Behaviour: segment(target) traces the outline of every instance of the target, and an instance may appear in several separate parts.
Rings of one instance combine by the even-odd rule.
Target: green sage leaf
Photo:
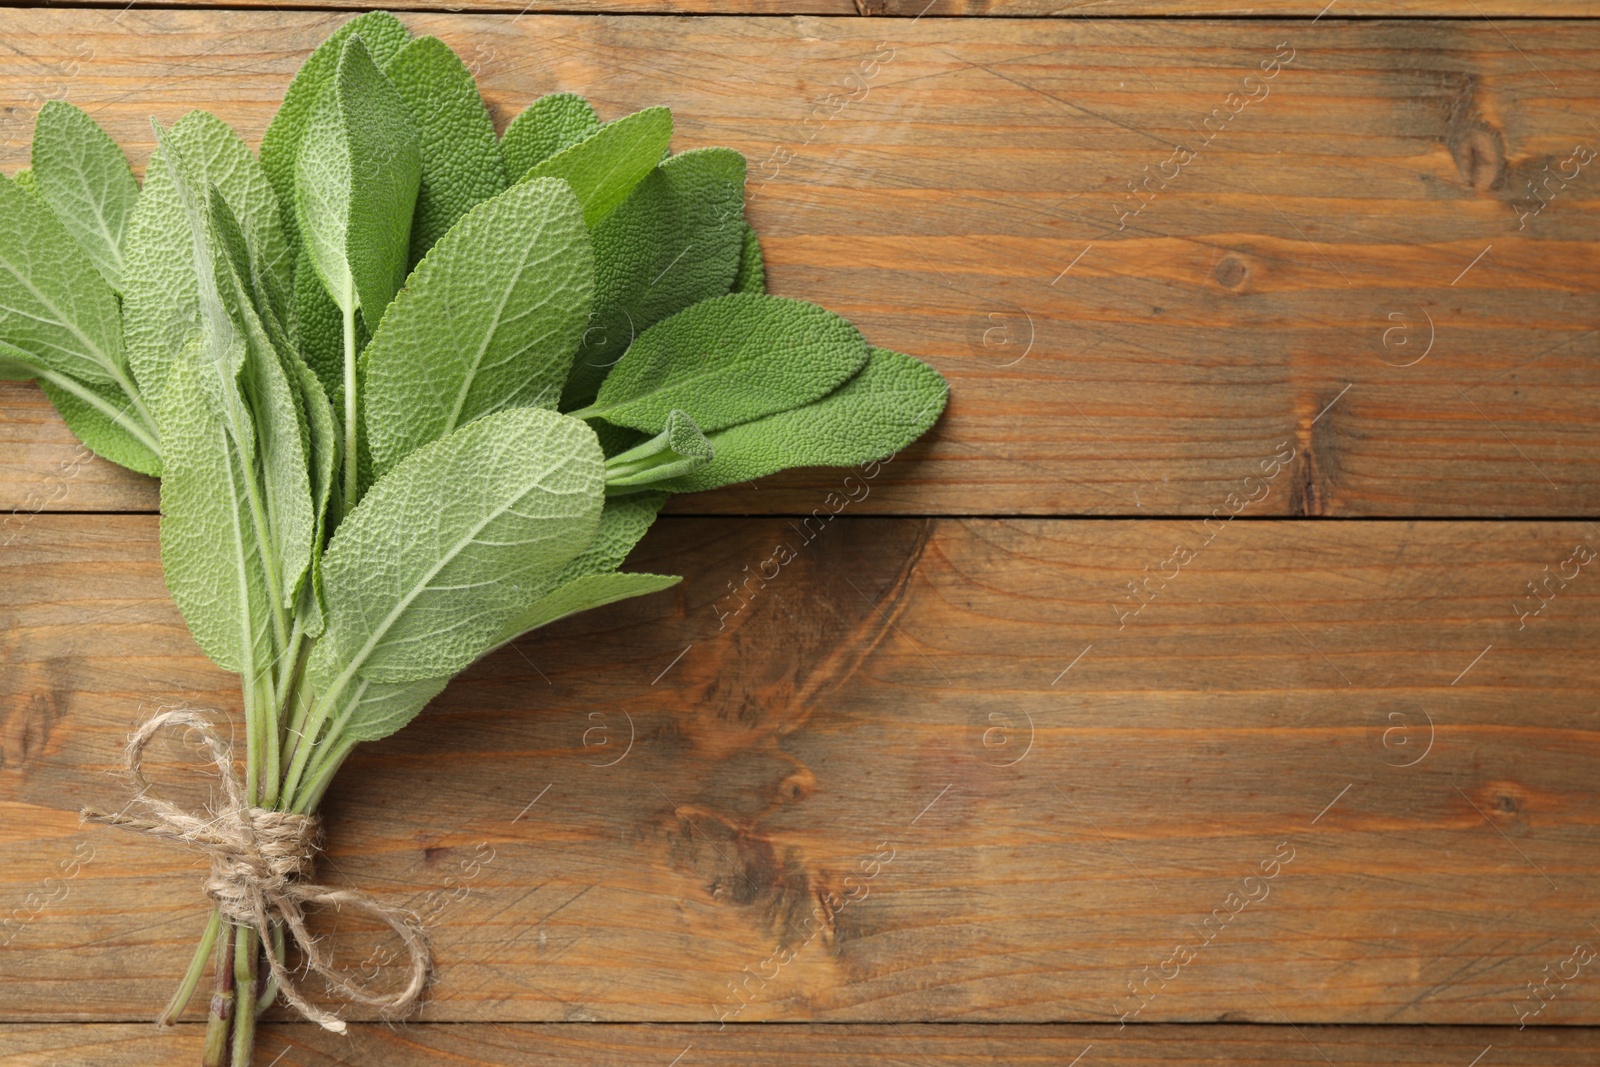
[[[637,184],[654,169],[669,145],[672,131],[671,111],[664,107],[652,107],[607,124],[587,139],[540,162],[523,175],[522,181],[540,177],[562,178],[571,185],[583,207],[585,222],[592,228],[622,203]]]
[[[563,92],[545,95],[523,110],[509,125],[501,141],[501,149],[509,175],[521,175],[553,155],[590,137],[601,128],[602,122],[586,99],[576,94]]]
[[[357,506],[344,517],[324,556],[323,577],[329,621],[307,668],[314,685],[337,692],[359,677],[384,683],[441,677],[464,668],[494,643],[509,619],[591,542],[602,508],[603,458],[592,431],[579,421],[542,408],[518,408],[486,416],[411,454],[371,488]]]
[[[833,393],[808,405],[728,428],[709,435],[715,454],[709,463],[674,479],[658,482],[656,487],[672,492],[693,492],[756,479],[786,468],[808,466],[855,466],[888,457],[913,442],[935,422],[945,405],[949,390],[943,378],[928,365],[909,356],[875,347],[868,365]]]
[[[0,340],[13,347],[32,366],[57,372],[88,384],[130,384],[116,299],[109,285],[49,208],[10,179],[0,176]]]
[[[335,303],[346,313],[359,309],[369,329],[374,329],[407,273],[411,222],[420,180],[420,149],[416,128],[403,99],[375,65],[360,36],[353,35],[344,42],[334,79],[313,113],[302,144],[296,174],[298,224],[306,250]]]
[[[606,379],[593,406],[576,414],[659,434],[673,408],[685,410],[705,433],[803,405],[824,396],[857,372],[868,360],[868,346],[849,322],[815,304],[759,294],[729,294],[699,303],[649,328],[633,343]]]
[[[492,120],[478,92],[473,76],[453,51],[439,39],[431,36],[414,39],[383,66],[384,73],[407,105],[419,133],[421,177],[412,223],[409,262],[414,265],[469,209],[508,188],[507,175]]]
[[[436,696],[448,685],[451,675],[405,682],[391,683],[373,682],[364,678],[358,680],[347,704],[348,711],[339,736],[353,741],[375,741],[391,735],[409,723]]]
[[[505,640],[510,640],[522,634],[572,614],[630,598],[650,594],[670,587],[681,581],[682,577],[630,572],[611,572],[583,576],[560,586],[539,599],[527,610],[513,619],[505,628]]]
[[[164,464],[161,486],[161,556],[167,587],[201,649],[220,667],[252,679],[269,668],[275,655],[272,629],[275,595],[260,553],[263,543],[251,518],[250,461],[239,450],[236,438],[206,394],[200,377],[201,343],[197,338],[171,361],[159,414]]]
[[[472,209],[424,258],[382,322],[363,356],[362,386],[374,471],[379,477],[414,450],[483,415],[513,404],[554,407],[589,315],[593,283],[592,253],[578,200],[564,181],[540,179],[523,183]]]
[[[596,290],[595,313],[563,393],[564,407],[579,407],[593,399],[608,371],[637,335],[663,319],[702,300],[729,293],[740,261],[743,224],[741,214],[746,162],[736,151],[713,148],[688,151],[661,164],[643,179],[621,205],[594,228]]]
[[[282,229],[276,193],[249,149],[227,125],[208,112],[190,112],[163,133],[147,167],[143,191],[129,221],[125,245],[123,316],[127,333],[128,359],[139,385],[152,405],[158,405],[168,367],[202,326],[193,226],[173,184],[166,160],[169,152],[181,152],[194,197],[203,205],[213,185],[220,191],[243,232],[252,262],[273,278],[272,288],[281,295],[293,291],[292,261]]]
[[[733,292],[750,293],[765,293],[765,276],[764,259],[758,235],[754,229],[748,222],[744,222],[741,255],[738,268],[732,288]]]
[[[120,292],[123,263],[122,240],[140,190],[121,148],[84,111],[62,100],[50,100],[42,106],[37,119],[32,150],[32,173],[39,194],[82,248],[113,290]]]
[[[334,78],[345,41],[354,34],[359,34],[375,63],[381,67],[403,48],[410,37],[409,31],[389,12],[375,11],[360,15],[344,23],[309,56],[289,85],[282,103],[263,136],[260,152],[260,163],[275,190],[282,212],[282,226],[293,248],[298,249],[301,241],[294,207],[296,171],[301,148],[315,107]]]
[[[243,341],[245,357],[238,382],[243,400],[252,415],[259,479],[269,530],[266,569],[275,580],[284,610],[295,608],[302,582],[311,564],[318,519],[313,510],[309,417],[298,371],[290,361],[299,358],[281,348],[262,321],[252,300],[248,281],[241,276],[239,257],[245,254],[243,235],[220,193],[213,187],[207,222],[218,289],[231,321]]]
[[[663,589],[679,581],[677,577],[648,574],[621,574],[615,572],[651,525],[668,495],[657,492],[643,492],[607,500],[597,530],[588,547],[568,564],[551,584],[550,590],[540,595],[508,623],[501,637],[506,641],[574,612]]]
[[[68,427],[81,442],[99,456],[136,472],[159,477],[162,472],[159,445],[151,429],[139,416],[127,394],[118,386],[81,383],[69,377],[46,373],[39,376],[39,385]]]

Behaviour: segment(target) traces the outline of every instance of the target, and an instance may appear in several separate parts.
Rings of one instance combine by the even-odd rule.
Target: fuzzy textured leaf
[[[323,576],[328,624],[308,667],[311,680],[321,688],[359,677],[383,683],[441,677],[462,669],[495,643],[507,621],[591,542],[602,508],[603,458],[593,432],[579,421],[542,408],[519,408],[484,417],[413,453],[377,482],[341,523],[324,557]]]
[[[625,599],[650,594],[670,587],[681,581],[682,577],[632,572],[611,572],[586,575],[564,584],[542,597],[529,609],[516,617],[505,627],[504,639],[508,640],[572,614],[588,610]]]
[[[500,144],[508,174],[520,175],[557,153],[591,137],[603,124],[587,100],[577,94],[561,92],[547,95],[537,100],[517,116],[508,127]]]
[[[42,106],[37,119],[32,148],[31,169],[38,193],[76,240],[112,289],[121,292],[123,263],[122,243],[128,220],[139,197],[139,189],[122,150],[84,111],[64,101],[51,99]]]
[[[644,178],[621,205],[593,229],[596,286],[595,315],[562,395],[564,407],[577,407],[592,401],[607,373],[637,335],[662,320],[702,300],[729,293],[740,262],[744,223],[741,214],[746,168],[743,156],[725,148],[692,150],[665,161]]]
[[[814,304],[759,294],[731,294],[702,302],[651,327],[634,342],[605,380],[594,405],[580,414],[659,434],[673,408],[685,410],[705,433],[803,405],[824,396],[857,372],[868,360],[868,347],[851,323]]]
[[[540,177],[562,178],[571,185],[583,207],[585,222],[592,228],[624,201],[635,186],[653,170],[669,146],[672,132],[671,111],[664,107],[652,107],[607,124],[587,139],[560,152],[537,164],[522,177],[524,181]]]
[[[748,222],[744,222],[741,255],[738,268],[732,288],[733,292],[750,293],[765,293],[765,276],[764,259],[758,235],[754,229]]]
[[[314,110],[334,77],[345,41],[353,34],[359,34],[375,63],[382,67],[410,41],[410,32],[390,12],[376,11],[357,16],[342,25],[313,51],[289,85],[283,101],[263,137],[260,152],[260,163],[275,190],[282,212],[282,225],[292,247],[298,248],[300,241],[295,211],[295,179],[300,150]]]
[[[125,393],[117,386],[83,384],[63,376],[48,374],[39,378],[39,386],[72,432],[94,453],[114,463],[143,474],[161,476],[162,468],[158,444]]]
[[[115,295],[86,255],[43,202],[0,175],[0,339],[24,355],[30,364],[94,384],[110,384],[127,378],[122,330]]]
[[[451,678],[449,675],[406,682],[390,683],[373,682],[364,678],[357,680],[349,705],[349,716],[340,735],[356,741],[375,741],[390,735],[407,725],[436,696],[446,687]]]
[[[198,644],[218,667],[253,677],[273,660],[272,619],[273,595],[250,518],[249,489],[242,472],[250,469],[228,428],[206,395],[199,376],[200,344],[197,340],[172,360],[159,418],[164,455],[160,533],[163,570],[168,588]]]
[[[576,197],[563,181],[540,179],[521,184],[471,210],[425,257],[380,324],[363,356],[363,393],[374,472],[380,476],[414,450],[483,415],[513,404],[554,407],[589,315],[593,283],[589,238]]]
[[[588,575],[616,570],[648,530],[669,496],[663,492],[649,491],[606,500],[597,529],[588,546],[565,567],[552,584],[557,585]]]
[[[410,229],[420,180],[421,162],[417,130],[404,100],[376,66],[360,36],[351,36],[344,44],[334,78],[312,116],[301,149],[296,172],[297,222],[307,252],[334,301],[345,313],[358,308],[369,329],[374,329],[403,282],[409,265]]]
[[[915,440],[935,422],[945,405],[949,388],[942,377],[928,365],[909,356],[875,347],[868,365],[835,392],[809,405],[738,425],[709,435],[716,454],[709,463],[683,476],[657,483],[657,487],[671,492],[693,492],[751,480],[788,468],[806,466],[855,466],[892,455]]]
[[[165,162],[169,151],[181,152],[193,187],[204,198],[213,185],[220,191],[243,232],[250,256],[262,272],[272,275],[274,290],[286,294],[293,290],[292,262],[282,229],[276,193],[249,149],[230,128],[208,112],[190,112],[162,134],[161,144],[151,156],[142,193],[130,220],[125,249],[123,316],[127,333],[128,358],[140,387],[152,405],[158,404],[169,365],[202,325],[193,231]]]
[[[384,72],[407,105],[419,135],[421,178],[412,224],[409,262],[415,264],[470,208],[508,188],[507,173],[492,121],[470,72],[452,50],[436,37],[415,38],[383,66]]]

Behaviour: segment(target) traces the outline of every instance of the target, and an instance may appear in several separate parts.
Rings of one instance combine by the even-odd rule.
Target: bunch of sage
[[[705,490],[795,466],[860,464],[898,451],[934,423],[946,400],[944,380],[919,360],[867,344],[850,323],[816,305],[766,294],[760,244],[743,215],[746,160],[723,147],[670,153],[671,112],[659,106],[603,123],[584,98],[560,92],[535,101],[499,137],[469,71],[448,47],[379,11],[348,21],[305,61],[255,155],[228,125],[202,111],[161,129],[141,187],[118,146],[78,107],[51,101],[38,114],[30,168],[0,182],[0,376],[36,380],[69,426],[98,456],[161,479],[161,554],[167,586],[198,644],[215,663],[241,676],[246,750],[234,808],[245,838],[286,835],[278,856],[257,843],[245,858],[261,868],[288,857],[270,892],[252,881],[207,888],[216,903],[187,975],[160,1020],[182,1012],[213,956],[218,970],[205,1062],[249,1064],[255,1016],[281,994],[332,1029],[344,1024],[285,989],[291,943],[308,953],[282,900],[296,893],[311,815],[352,748],[402,728],[464,667],[508,641],[571,613],[667,588],[677,578],[619,569],[670,493]],[[156,812],[152,831],[195,842],[180,816]],[[227,784],[233,757],[215,753]]]

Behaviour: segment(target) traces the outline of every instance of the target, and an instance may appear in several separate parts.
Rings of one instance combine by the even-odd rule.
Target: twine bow
[[[125,757],[127,770],[140,790],[133,801],[144,809],[140,816],[83,809],[84,819],[198,847],[212,864],[203,888],[226,919],[255,930],[269,950],[264,953],[280,993],[301,1015],[333,1032],[344,1033],[346,1024],[337,1016],[306,1001],[287,968],[270,949],[272,922],[280,922],[301,952],[308,970],[321,976],[339,996],[399,1015],[419,998],[427,982],[432,962],[423,929],[414,914],[382,904],[360,891],[329,888],[309,881],[316,853],[319,825],[316,817],[249,806],[227,747],[207,718],[188,710],[171,710],[146,721],[130,738]],[[350,906],[380,919],[400,937],[409,952],[411,971],[407,985],[396,993],[376,993],[338,972],[305,925],[304,907],[317,905]],[[143,752],[160,729],[187,726],[200,733],[220,774],[225,803],[203,816],[151,796],[141,769]]]

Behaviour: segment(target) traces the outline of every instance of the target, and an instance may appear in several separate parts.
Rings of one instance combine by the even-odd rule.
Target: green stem
[[[266,1011],[276,1000],[278,990],[277,977],[268,973],[261,996],[257,999],[256,1010],[257,1016]],[[284,961],[286,952],[285,936],[281,923],[274,921],[271,930],[272,942],[271,953],[281,965]]]
[[[230,924],[219,941],[216,958],[216,988],[210,1003],[202,1063],[204,1067],[221,1067],[227,1060],[233,1016],[234,996],[233,982],[234,972],[230,964],[233,928]]]
[[[211,913],[199,944],[180,985],[156,1020],[158,1026],[169,1026],[187,1007],[197,987],[214,948],[221,925],[221,913],[214,908]]]
[[[243,688],[246,745],[245,760],[246,773],[245,794],[249,804],[265,803],[270,808],[277,795],[276,767],[272,768],[271,774],[263,778],[263,757],[272,747],[271,736],[277,730],[278,714],[270,672],[264,671],[245,681]]]
[[[353,292],[346,294],[343,311],[345,440],[345,461],[343,507],[346,511],[354,505],[358,490],[358,390],[357,385],[355,303]]]
[[[352,673],[348,670],[335,681],[331,688],[320,695],[296,739],[293,759],[285,776],[281,797],[294,798],[309,761],[317,744],[317,739],[330,712],[337,703],[350,679]]]
[[[315,638],[302,643],[299,654],[299,662],[290,680],[290,686],[282,702],[286,714],[282,722],[282,746],[287,753],[287,762],[291,764],[298,753],[309,714],[316,704],[315,698],[307,692],[304,683],[304,672],[315,642]]]
[[[292,800],[290,810],[300,814],[309,814],[315,809],[333,780],[339,768],[359,742],[347,738],[329,749],[321,758],[297,796]]]
[[[258,938],[255,929],[240,925],[235,930],[233,962],[236,988],[231,1067],[250,1067],[255,1035],[256,965],[259,948]]]

